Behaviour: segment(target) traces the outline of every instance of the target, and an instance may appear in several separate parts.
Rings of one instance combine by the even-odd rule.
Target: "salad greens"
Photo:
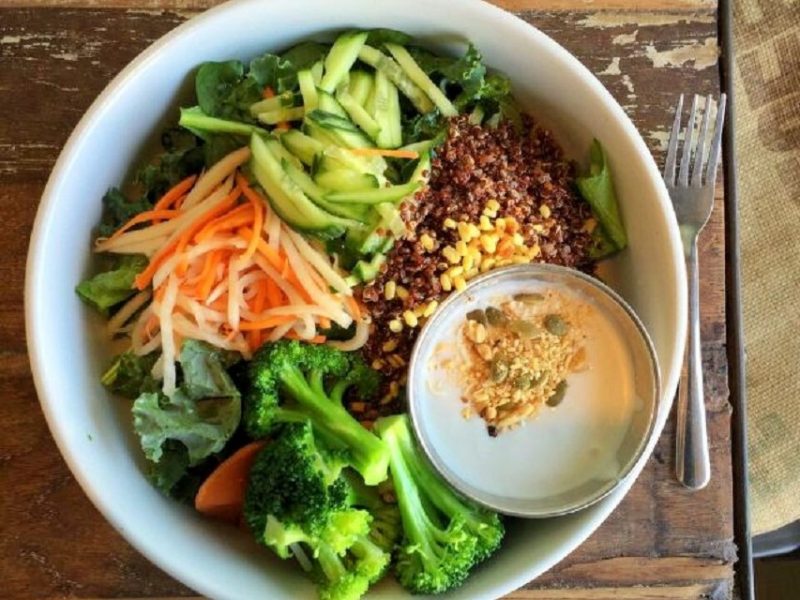
[[[114,264],[111,269],[102,272],[82,282],[75,288],[79,297],[105,315],[111,308],[132,296],[136,291],[133,287],[134,279],[147,265],[148,261],[146,257],[141,255],[120,255],[113,259]]]

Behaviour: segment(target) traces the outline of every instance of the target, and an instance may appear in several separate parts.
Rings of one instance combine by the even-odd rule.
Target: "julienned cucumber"
[[[205,114],[199,107],[181,108],[180,113],[179,125],[198,134],[202,138],[204,132],[215,133],[227,133],[237,135],[249,136],[255,133],[267,134],[267,131],[257,126],[244,123],[211,117]]]
[[[348,119],[348,115],[346,111],[336,98],[331,94],[321,88],[317,88],[318,98],[318,108],[323,111],[344,119]]]
[[[338,204],[326,201],[324,197],[326,192],[313,181],[304,170],[300,168],[288,161],[284,160],[281,163],[284,170],[287,174],[309,199],[324,210],[338,216],[358,221],[365,224],[369,219],[369,215],[370,207],[365,205],[357,206],[345,204]]]
[[[324,151],[326,145],[311,137],[306,135],[295,129],[290,130],[281,134],[279,138],[285,147],[302,162],[309,167],[314,163],[315,157]]]
[[[345,86],[340,86],[336,94],[336,98],[345,110],[353,122],[358,126],[373,140],[377,139],[382,128],[367,111],[347,90]]]
[[[350,120],[318,109],[306,116],[308,123],[321,128],[325,130],[333,140],[335,145],[340,145],[349,148],[357,148],[374,147],[374,143]]]
[[[421,186],[418,182],[413,181],[405,184],[390,186],[372,190],[345,192],[332,192],[326,195],[326,199],[332,202],[336,202],[360,204],[379,204],[387,202],[396,202],[403,199],[412,194]]]
[[[295,96],[293,92],[288,91],[279,95],[256,102],[249,107],[250,114],[254,117],[261,113],[272,111],[282,108],[291,107],[295,105]]]
[[[350,73],[348,88],[350,95],[363,107],[366,103],[372,88],[374,78],[372,74],[361,70],[355,70]]]
[[[341,236],[349,227],[358,227],[358,222],[335,216],[323,210],[313,203],[300,188],[287,174],[278,158],[285,150],[275,138],[265,140],[255,134],[251,138],[251,168],[256,179],[266,193],[273,208],[283,220],[296,229],[309,232],[321,238],[332,239]]]
[[[400,66],[392,58],[388,57],[374,47],[364,45],[361,49],[358,56],[365,63],[386,74],[397,87],[412,103],[419,112],[426,114],[434,109],[434,105],[428,96],[408,77]]]
[[[301,120],[305,113],[303,107],[283,107],[260,113],[256,117],[261,122],[270,125],[275,125],[279,123],[293,121]]]
[[[316,84],[314,81],[313,75],[310,69],[298,71],[297,77],[300,90],[303,101],[303,105],[306,112],[310,112],[314,110],[318,107],[318,94]]]
[[[367,108],[371,113],[380,129],[376,139],[376,144],[382,148],[396,148],[402,144],[402,130],[399,97],[397,88],[383,71],[377,71],[371,93],[367,101]]]
[[[331,170],[325,172],[319,172],[315,175],[315,179],[318,185],[325,188],[326,192],[349,192],[376,189],[380,186],[377,179],[374,175],[354,171],[347,169]]]
[[[396,44],[387,43],[386,47],[406,74],[422,91],[426,93],[431,100],[436,106],[441,114],[446,117],[455,117],[459,112],[446,96],[419,66],[407,50],[403,47]]]
[[[325,71],[320,84],[321,88],[332,93],[346,76],[359,56],[359,52],[366,42],[369,32],[363,32],[350,32],[340,35],[334,43],[325,59],[324,66]]]

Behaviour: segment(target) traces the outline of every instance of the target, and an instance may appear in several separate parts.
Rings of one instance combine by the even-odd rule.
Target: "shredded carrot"
[[[234,186],[230,193],[217,205],[209,209],[202,214],[186,228],[180,237],[176,249],[176,253],[181,253],[194,235],[208,223],[227,211],[235,205],[241,195],[241,190],[238,186]]]
[[[254,211],[254,215],[253,230],[250,234],[250,240],[246,249],[240,260],[245,261],[250,259],[256,251],[259,241],[263,242],[261,235],[264,218],[264,201],[251,189],[246,180],[241,174],[237,174],[237,184],[251,204]]]
[[[357,155],[366,156],[381,156],[397,158],[415,159],[420,157],[417,151],[410,150],[392,149],[370,148],[351,148],[350,152]]]
[[[289,122],[283,121],[284,122],[279,122],[275,127],[276,130],[284,132],[290,130],[291,126]]]
[[[256,244],[258,252],[263,255],[274,268],[282,272],[288,263],[283,257],[262,238],[258,237]],[[241,227],[239,230],[245,238],[250,238],[253,234],[252,230],[247,227]]]
[[[253,350],[257,349],[261,344],[261,330],[252,330],[245,333],[245,338],[250,349]]]
[[[264,99],[268,99],[274,97],[275,93],[272,87],[270,86],[266,86],[263,91],[262,95]]]
[[[270,278],[265,279],[266,295],[266,300],[268,305],[272,307],[283,305],[284,301],[284,295],[277,283]]]
[[[355,320],[359,320],[361,317],[361,308],[357,300],[352,296],[345,296],[344,299],[352,315]]]
[[[142,290],[148,286],[156,272],[163,263],[173,252],[177,246],[178,240],[174,240],[163,247],[155,254],[146,268],[142,272],[138,274],[134,280],[134,285],[137,289]]]
[[[149,221],[155,222],[157,220],[169,220],[179,215],[181,211],[162,209],[152,209],[154,210],[147,211],[137,214],[111,235],[108,239],[108,241],[116,239],[121,235],[136,225]]]
[[[292,330],[286,333],[286,338],[300,340],[310,343],[317,344],[321,344],[326,341],[326,337],[322,335],[317,335],[310,339],[305,339],[300,337],[295,331]]]
[[[197,297],[205,302],[212,290],[217,277],[217,267],[224,259],[226,253],[220,250],[210,252],[207,256],[207,263],[204,267],[202,277],[197,286]]]
[[[222,294],[221,293],[220,297],[210,304],[209,307],[215,310],[222,311],[226,310],[228,301],[228,293],[226,292]]]
[[[321,317],[317,320],[319,320],[319,324],[321,328],[325,329],[329,329],[331,326],[331,321],[329,318],[325,317]]]
[[[205,225],[194,236],[195,241],[201,242],[208,239],[218,232],[228,229],[234,229],[241,226],[251,224],[253,220],[253,212],[252,205],[248,204],[243,204],[228,212],[219,216]]]
[[[239,329],[243,331],[259,330],[273,328],[277,326],[297,320],[297,316],[293,315],[277,315],[257,321],[244,321],[240,322]]]
[[[268,283],[269,279],[261,279],[256,284],[256,292],[251,305],[252,312],[259,313],[265,309],[268,299]]]
[[[174,204],[191,189],[197,179],[197,175],[191,175],[177,184],[163,195],[156,203],[153,210],[160,210],[168,208]]]

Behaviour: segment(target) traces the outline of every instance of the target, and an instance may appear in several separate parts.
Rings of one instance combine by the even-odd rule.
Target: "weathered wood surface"
[[[47,597],[103,598],[187,596],[193,593],[164,574],[131,548],[92,507],[61,460],[40,413],[27,362],[22,305],[25,252],[37,204],[50,169],[73,126],[105,84],[145,46],[183,21],[190,12],[214,3],[207,0],[52,0],[62,8],[0,8],[0,104],[5,112],[0,124],[0,232],[0,393],[3,399],[0,418],[0,596],[16,600]],[[701,240],[702,320],[713,477],[708,489],[690,494],[673,480],[674,425],[671,419],[653,457],[632,491],[606,523],[578,550],[552,570],[510,597],[522,599],[677,598],[730,598],[736,550],[733,542],[730,431],[725,344],[723,193],[719,191],[715,213]],[[557,40],[593,70],[625,108],[660,162],[672,106],[679,92],[719,93],[714,3],[706,0],[648,0],[637,3],[638,12],[597,11],[622,5],[615,0],[501,0]],[[15,5],[33,4],[32,0],[10,0]],[[82,6],[80,10],[66,9],[63,5]],[[177,10],[153,10],[165,5]]]

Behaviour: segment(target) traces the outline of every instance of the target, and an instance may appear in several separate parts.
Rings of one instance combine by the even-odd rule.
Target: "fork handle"
[[[676,474],[679,481],[688,488],[697,490],[706,486],[710,478],[710,462],[707,435],[705,402],[704,401],[700,330],[698,260],[696,243],[692,243],[690,250],[685,257],[688,280],[689,310],[688,312],[689,322],[687,344],[679,388],[676,451]]]

